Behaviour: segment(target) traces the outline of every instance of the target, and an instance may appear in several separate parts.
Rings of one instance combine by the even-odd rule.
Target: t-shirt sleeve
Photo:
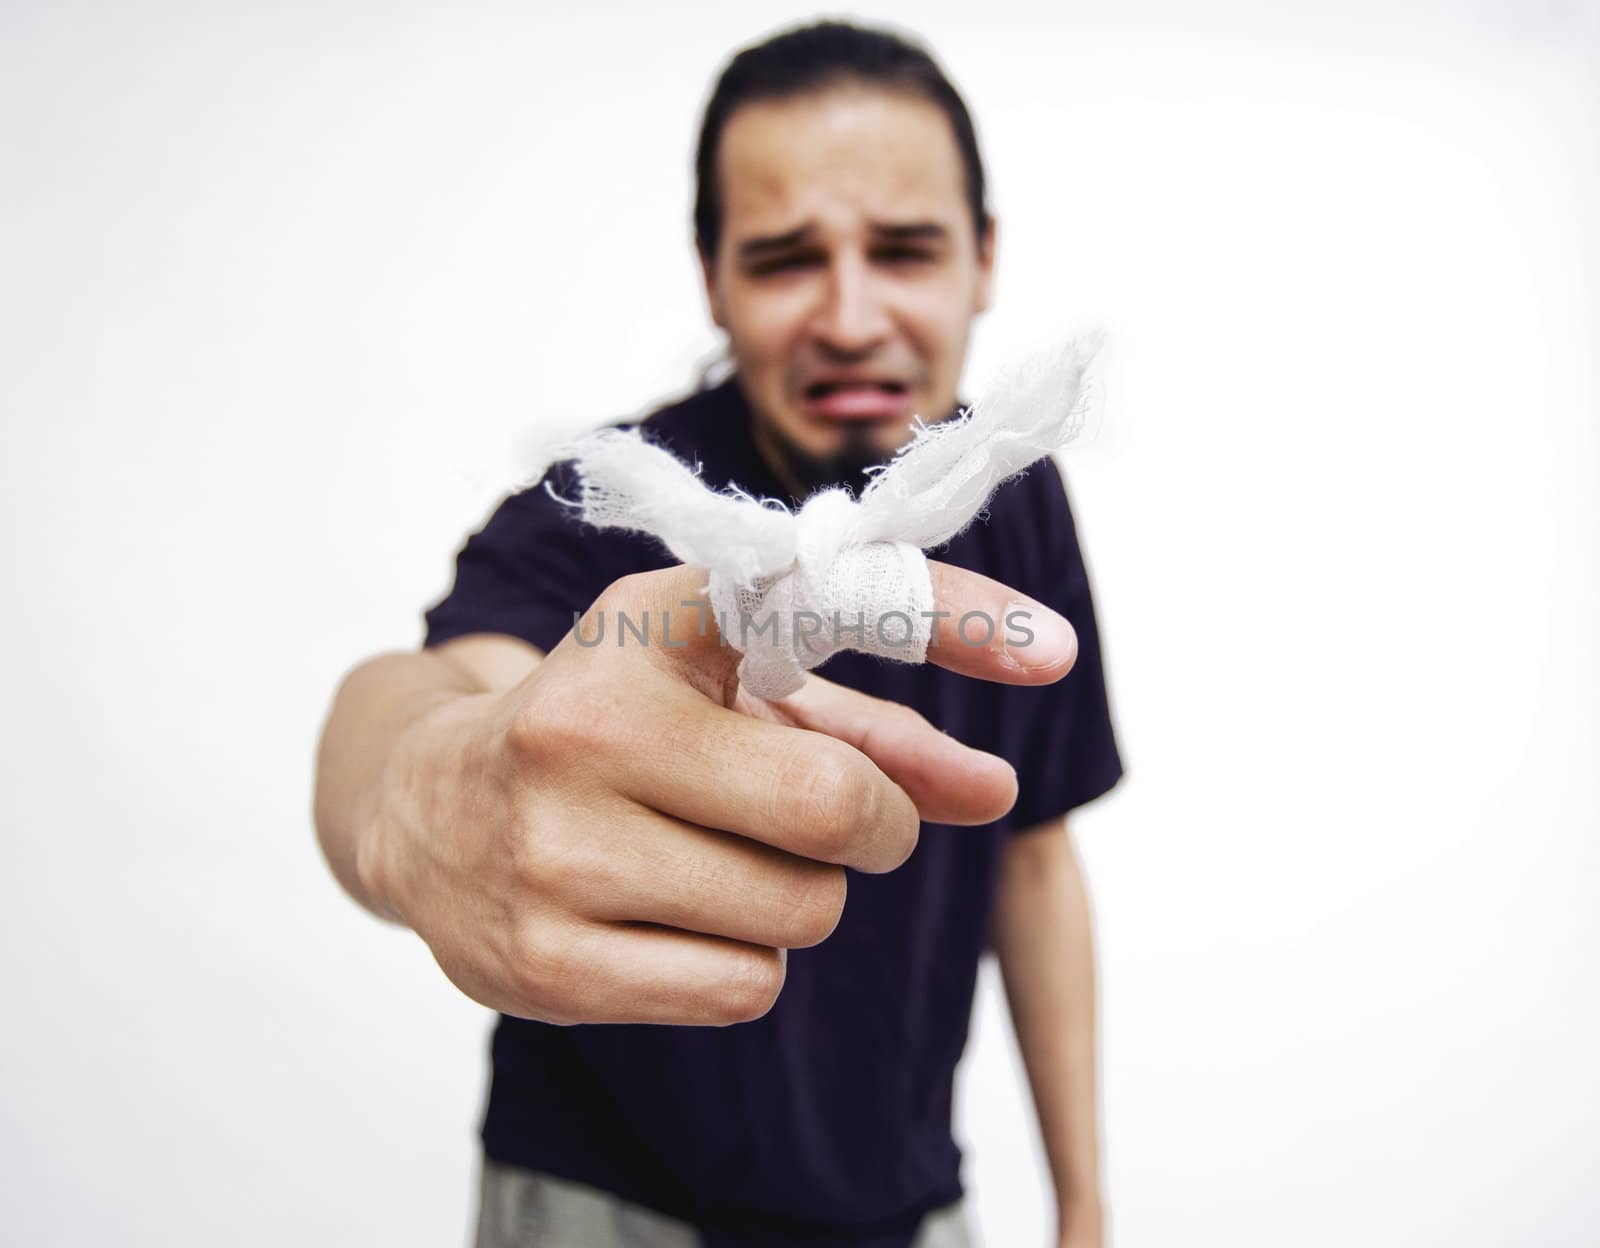
[[[1026,480],[1028,504],[1024,510],[1030,532],[1021,535],[1024,573],[1012,584],[1065,616],[1076,630],[1079,649],[1074,667],[1064,678],[1048,686],[1013,688],[1012,726],[1022,734],[1013,756],[1018,763],[1019,794],[1009,820],[1013,829],[1020,832],[1058,817],[1108,792],[1124,773],[1111,714],[1092,593],[1063,479],[1052,459],[1031,468]]]
[[[676,561],[652,538],[635,533],[599,529],[581,520],[575,509],[551,497],[550,490],[569,500],[578,497],[580,481],[572,463],[565,461],[552,466],[538,483],[503,500],[481,530],[469,537],[457,555],[453,587],[441,601],[425,612],[425,646],[433,646],[456,637],[476,633],[499,633],[521,638],[548,654],[570,630],[576,614],[585,611],[611,582],[626,574],[670,566]]]

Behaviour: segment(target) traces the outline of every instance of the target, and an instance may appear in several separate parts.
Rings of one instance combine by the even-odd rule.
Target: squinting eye
[[[892,263],[932,261],[935,257],[931,252],[914,248],[888,248],[875,253],[878,259]]]
[[[790,255],[764,262],[755,267],[753,271],[758,275],[773,273],[803,267],[815,263],[815,258],[804,255]]]

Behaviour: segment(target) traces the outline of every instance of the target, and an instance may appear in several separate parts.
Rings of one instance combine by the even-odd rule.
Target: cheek
[[[780,372],[786,365],[796,343],[802,339],[805,322],[805,305],[798,299],[764,294],[759,297],[744,297],[730,302],[730,335],[733,339],[736,352],[744,360],[749,371]]]
[[[971,312],[969,304],[963,302],[963,292],[953,287],[942,285],[918,291],[918,297],[908,303],[902,325],[917,351],[933,367],[949,367],[949,361],[945,357],[962,350],[970,322]]]

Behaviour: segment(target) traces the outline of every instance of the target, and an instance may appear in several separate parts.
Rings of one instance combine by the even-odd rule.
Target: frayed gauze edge
[[[915,420],[913,439],[886,464],[875,467],[859,500],[840,487],[813,493],[797,511],[736,489],[714,492],[690,468],[634,430],[604,429],[554,448],[554,459],[572,461],[583,482],[577,500],[551,496],[578,510],[588,524],[650,533],[684,563],[707,570],[706,593],[724,642],[740,651],[739,680],[751,694],[777,699],[799,690],[807,672],[844,648],[905,662],[925,662],[936,608],[925,551],[949,542],[979,515],[996,488],[1076,436],[1101,395],[1094,368],[1105,339],[1093,330],[1012,366],[974,405],[935,425]]]

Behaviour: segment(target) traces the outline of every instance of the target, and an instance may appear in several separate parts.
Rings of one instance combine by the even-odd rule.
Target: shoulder
[[[662,447],[693,467],[709,459],[718,459],[730,441],[731,425],[736,421],[742,426],[747,420],[747,410],[743,405],[735,380],[730,378],[718,384],[697,388],[640,416],[628,417],[612,422],[611,427],[637,429],[645,439]]]
[[[584,521],[575,503],[581,491],[581,481],[570,459],[547,465],[536,480],[507,495],[457,553],[455,583],[446,598],[426,613],[429,644],[468,633],[493,632],[518,636],[548,652],[568,630],[574,612],[586,609],[606,586],[622,576],[672,566],[676,561],[661,543],[646,534],[597,527]],[[645,417],[613,422],[620,427],[636,424],[691,463],[703,430],[715,417],[715,402],[707,402],[707,391],[659,407]]]
[[[650,570],[676,562],[653,537],[625,530],[596,527],[584,520],[577,504],[583,483],[574,460],[564,458],[546,462],[531,481],[527,480],[503,497],[481,530],[468,540],[468,550],[492,551],[501,567],[528,576],[536,573],[540,580],[573,579],[586,583],[601,574],[609,580],[630,572]],[[717,390],[701,389],[655,407],[645,414],[621,417],[601,427],[639,429],[643,435],[694,466],[714,427],[723,398]]]
[[[698,389],[640,413],[619,417],[597,427],[637,430],[645,439],[664,448],[692,467],[697,467],[707,450],[716,447],[718,429],[724,427],[728,400],[725,386]],[[501,505],[501,512],[509,511],[526,522],[544,527],[553,526],[563,532],[582,532],[596,538],[621,539],[634,536],[615,531],[599,531],[583,522],[575,506],[559,501],[576,499],[582,481],[572,460],[560,459],[547,463],[537,479],[510,494]],[[638,542],[622,541],[622,546],[637,546]]]

